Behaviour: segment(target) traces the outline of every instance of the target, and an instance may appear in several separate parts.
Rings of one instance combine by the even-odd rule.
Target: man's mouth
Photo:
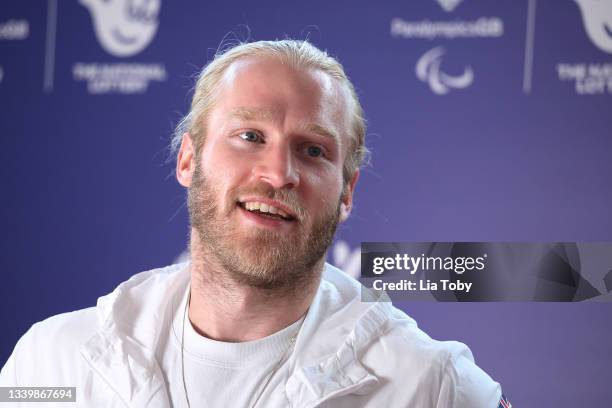
[[[270,204],[265,203],[257,201],[244,201],[246,202],[239,201],[238,204],[241,208],[249,212],[254,213],[260,216],[271,219],[287,221],[295,221],[296,217],[282,209]]]

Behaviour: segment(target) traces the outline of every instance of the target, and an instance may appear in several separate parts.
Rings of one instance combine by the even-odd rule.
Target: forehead
[[[286,61],[282,57],[263,56],[242,58],[235,61],[228,67],[224,74],[222,84],[225,88],[232,87],[247,89],[258,88],[249,85],[256,85],[264,83],[269,86],[280,82],[286,87],[295,87],[311,96],[319,97],[328,96],[338,96],[339,84],[327,74],[318,68],[297,66]]]
[[[226,113],[239,111],[266,112],[262,119],[279,121],[304,120],[325,127],[330,127],[339,135],[348,134],[348,93],[345,85],[336,79],[319,69],[307,67],[297,67],[277,57],[243,58],[232,63],[226,71],[220,84],[217,106]]]

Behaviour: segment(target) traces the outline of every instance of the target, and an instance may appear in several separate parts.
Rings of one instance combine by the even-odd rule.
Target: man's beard
[[[319,277],[319,265],[331,243],[339,221],[340,202],[328,203],[320,216],[306,212],[302,207],[295,191],[277,190],[265,183],[259,183],[255,185],[228,191],[221,209],[215,200],[221,196],[197,165],[187,197],[191,226],[197,233],[198,246],[202,249],[203,259],[193,259],[193,261],[220,266],[237,283],[257,288],[289,291],[305,287]],[[277,200],[288,205],[296,216],[294,232],[284,233],[256,227],[239,227],[235,220],[235,211],[242,211],[237,204],[238,197],[248,195]],[[311,231],[305,230],[305,223],[311,219]]]

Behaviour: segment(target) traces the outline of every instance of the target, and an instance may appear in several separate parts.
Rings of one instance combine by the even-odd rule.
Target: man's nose
[[[253,172],[256,178],[269,184],[276,189],[290,189],[299,186],[299,172],[295,165],[295,158],[288,147],[277,147],[268,149],[259,159],[253,170]]]

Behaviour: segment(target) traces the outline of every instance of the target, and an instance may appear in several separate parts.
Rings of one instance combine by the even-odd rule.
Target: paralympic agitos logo
[[[474,74],[471,67],[467,66],[462,74],[457,76],[453,76],[445,73],[441,70],[442,57],[447,51],[442,47],[435,47],[424,54],[417,63],[415,70],[417,78],[429,85],[431,90],[438,95],[442,95],[447,93],[452,89],[460,89],[465,88],[472,84],[474,78]]]

